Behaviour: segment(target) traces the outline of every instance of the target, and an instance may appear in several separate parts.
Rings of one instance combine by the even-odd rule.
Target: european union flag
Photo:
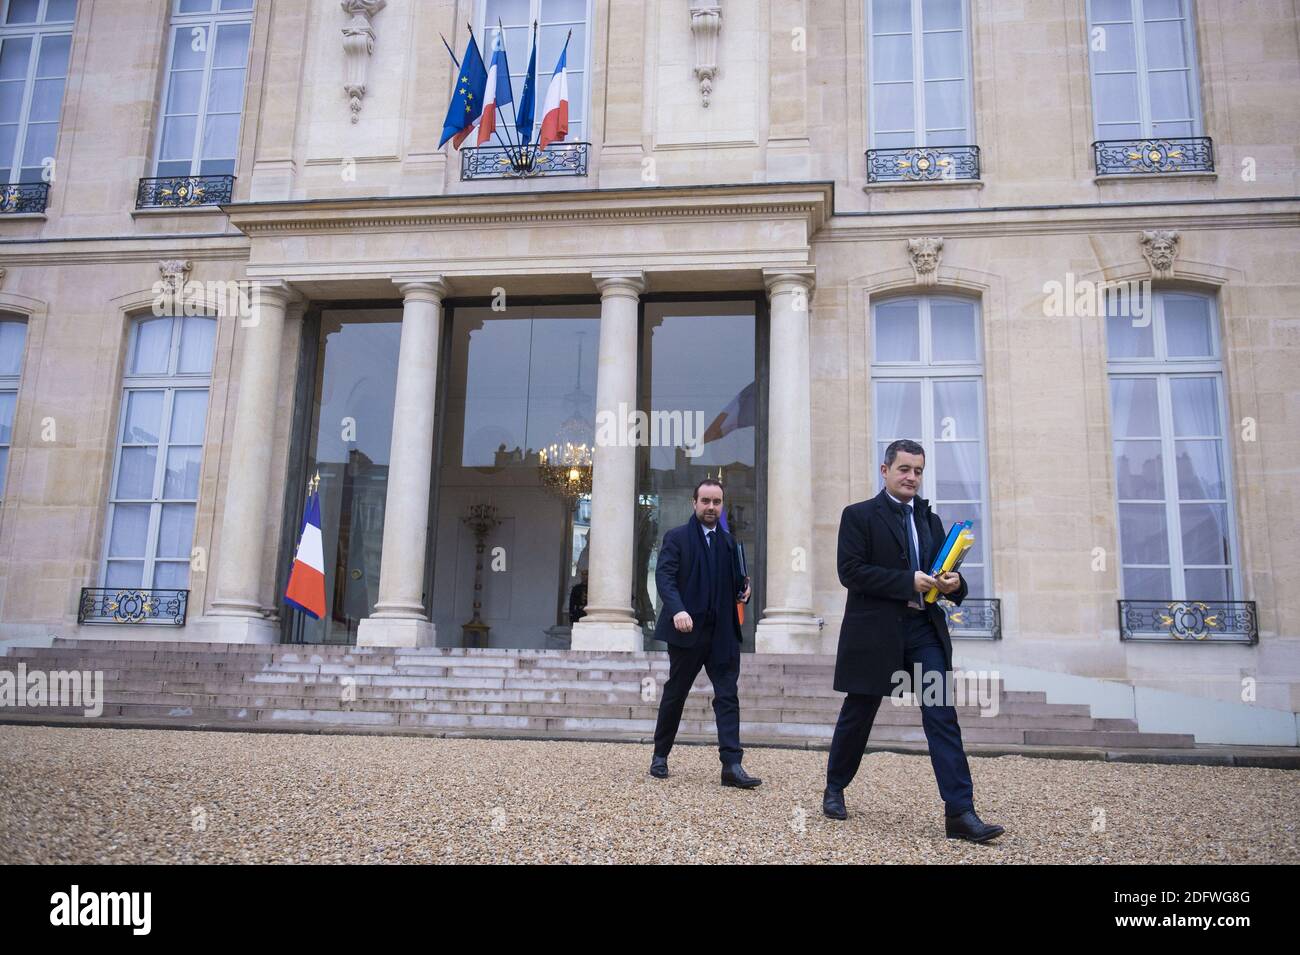
[[[472,33],[469,42],[461,61],[460,70],[444,124],[440,148],[451,138],[455,148],[459,149],[462,142],[477,122],[482,113],[487,77],[487,71]]]

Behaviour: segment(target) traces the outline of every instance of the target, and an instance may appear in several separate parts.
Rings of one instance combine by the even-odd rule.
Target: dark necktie
[[[914,573],[920,570],[919,560],[913,535],[913,505],[904,503],[902,510],[904,521],[904,534],[907,541],[910,567]]]

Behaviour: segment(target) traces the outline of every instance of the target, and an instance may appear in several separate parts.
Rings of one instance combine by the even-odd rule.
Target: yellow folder
[[[974,535],[971,530],[967,529],[961,532],[949,552],[939,572],[946,573],[958,567],[966,554],[974,544]],[[924,596],[926,603],[935,603],[940,595],[938,588],[934,586]]]

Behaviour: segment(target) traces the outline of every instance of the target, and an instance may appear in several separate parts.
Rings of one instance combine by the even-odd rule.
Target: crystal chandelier
[[[539,451],[539,475],[543,487],[560,497],[571,508],[580,497],[591,494],[593,452],[591,443],[592,431],[586,414],[591,398],[583,389],[581,376],[584,332],[579,331],[575,387],[564,399],[571,405],[570,416],[561,426],[554,442]]]
[[[584,442],[553,443],[539,451],[539,472],[542,483],[546,489],[569,502],[575,502],[579,497],[592,493],[592,448]]]

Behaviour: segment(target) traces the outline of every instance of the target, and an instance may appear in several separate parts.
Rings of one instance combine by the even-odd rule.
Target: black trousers
[[[927,705],[922,689],[930,680],[943,678],[946,665],[942,646],[931,622],[922,615],[909,613],[905,650],[905,668],[910,676],[918,662],[922,668],[922,686],[913,688],[920,696],[923,726],[939,793],[945,804],[945,815],[954,816],[973,808],[973,786],[955,709],[952,705]],[[860,765],[874,720],[883,697],[879,695],[848,694],[843,702],[832,740],[827,771],[827,785],[842,788],[852,781]]]
[[[668,645],[670,667],[660,704],[654,738],[654,755],[667,757],[672,749],[688,694],[701,668],[705,669],[713,687],[713,706],[718,735],[720,760],[724,766],[741,763],[743,754],[740,744],[738,686],[740,659],[739,643],[732,640],[734,650],[728,647],[719,648],[719,653],[711,653],[712,640],[721,638],[709,633],[699,633],[694,647],[685,648]]]

